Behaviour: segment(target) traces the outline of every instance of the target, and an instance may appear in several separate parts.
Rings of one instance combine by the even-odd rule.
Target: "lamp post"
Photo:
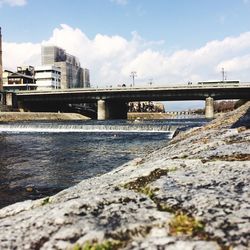
[[[132,77],[132,86],[134,87],[135,84],[133,83],[135,83],[134,80],[136,76],[137,76],[136,71],[132,71],[130,77]]]

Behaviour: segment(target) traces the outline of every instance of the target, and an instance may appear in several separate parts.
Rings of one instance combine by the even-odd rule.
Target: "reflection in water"
[[[143,156],[155,149],[164,146],[169,139],[167,133],[102,133],[38,133],[0,134],[0,207],[22,200],[38,198],[53,194],[65,188],[73,185],[84,179],[105,173],[135,157]],[[194,125],[194,122],[187,121],[184,125],[190,126]],[[165,123],[162,121],[155,121],[155,124],[160,123]],[[115,123],[121,123],[120,120]],[[168,124],[169,120],[164,122]],[[205,121],[200,121],[200,124]],[[62,122],[57,124],[63,124]]]

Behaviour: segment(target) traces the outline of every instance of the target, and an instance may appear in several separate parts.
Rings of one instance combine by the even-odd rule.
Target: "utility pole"
[[[0,92],[3,91],[3,73],[2,58],[2,41],[1,26],[0,29]]]
[[[151,86],[153,83],[153,79],[151,79],[153,78],[149,79],[149,85]]]
[[[221,73],[222,71],[222,81],[224,82],[226,79],[226,72],[223,67]]]
[[[136,71],[132,71],[130,76],[132,77],[132,84],[133,88],[135,84],[134,80],[137,75],[136,76]]]

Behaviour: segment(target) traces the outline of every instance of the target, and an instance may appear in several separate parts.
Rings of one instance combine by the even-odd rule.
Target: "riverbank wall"
[[[154,249],[181,250],[185,249],[208,250],[218,249],[227,250],[245,250],[250,248],[250,236],[249,232],[250,218],[250,156],[249,152],[250,132],[250,101],[243,106],[214,120],[203,127],[195,128],[179,134],[164,147],[143,158],[137,158],[123,165],[104,175],[86,180],[53,196],[34,201],[27,201],[11,205],[0,210],[0,249]]]
[[[127,115],[129,120],[142,119],[140,120],[146,119],[144,120],[151,119],[167,119],[171,118],[171,115],[170,115],[166,113],[156,112],[152,113],[154,112],[149,113],[151,112],[129,112]]]
[[[9,122],[26,121],[30,121],[49,120],[58,120],[56,121],[63,120],[84,120],[91,119],[87,117],[80,114],[74,113],[56,113],[36,112],[0,112],[0,122]]]

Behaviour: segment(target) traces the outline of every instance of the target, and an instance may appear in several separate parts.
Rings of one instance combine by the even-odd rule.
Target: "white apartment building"
[[[60,89],[61,87],[61,71],[58,67],[50,65],[42,65],[44,66],[39,66],[35,67],[35,78],[36,82],[37,90],[43,90]]]

